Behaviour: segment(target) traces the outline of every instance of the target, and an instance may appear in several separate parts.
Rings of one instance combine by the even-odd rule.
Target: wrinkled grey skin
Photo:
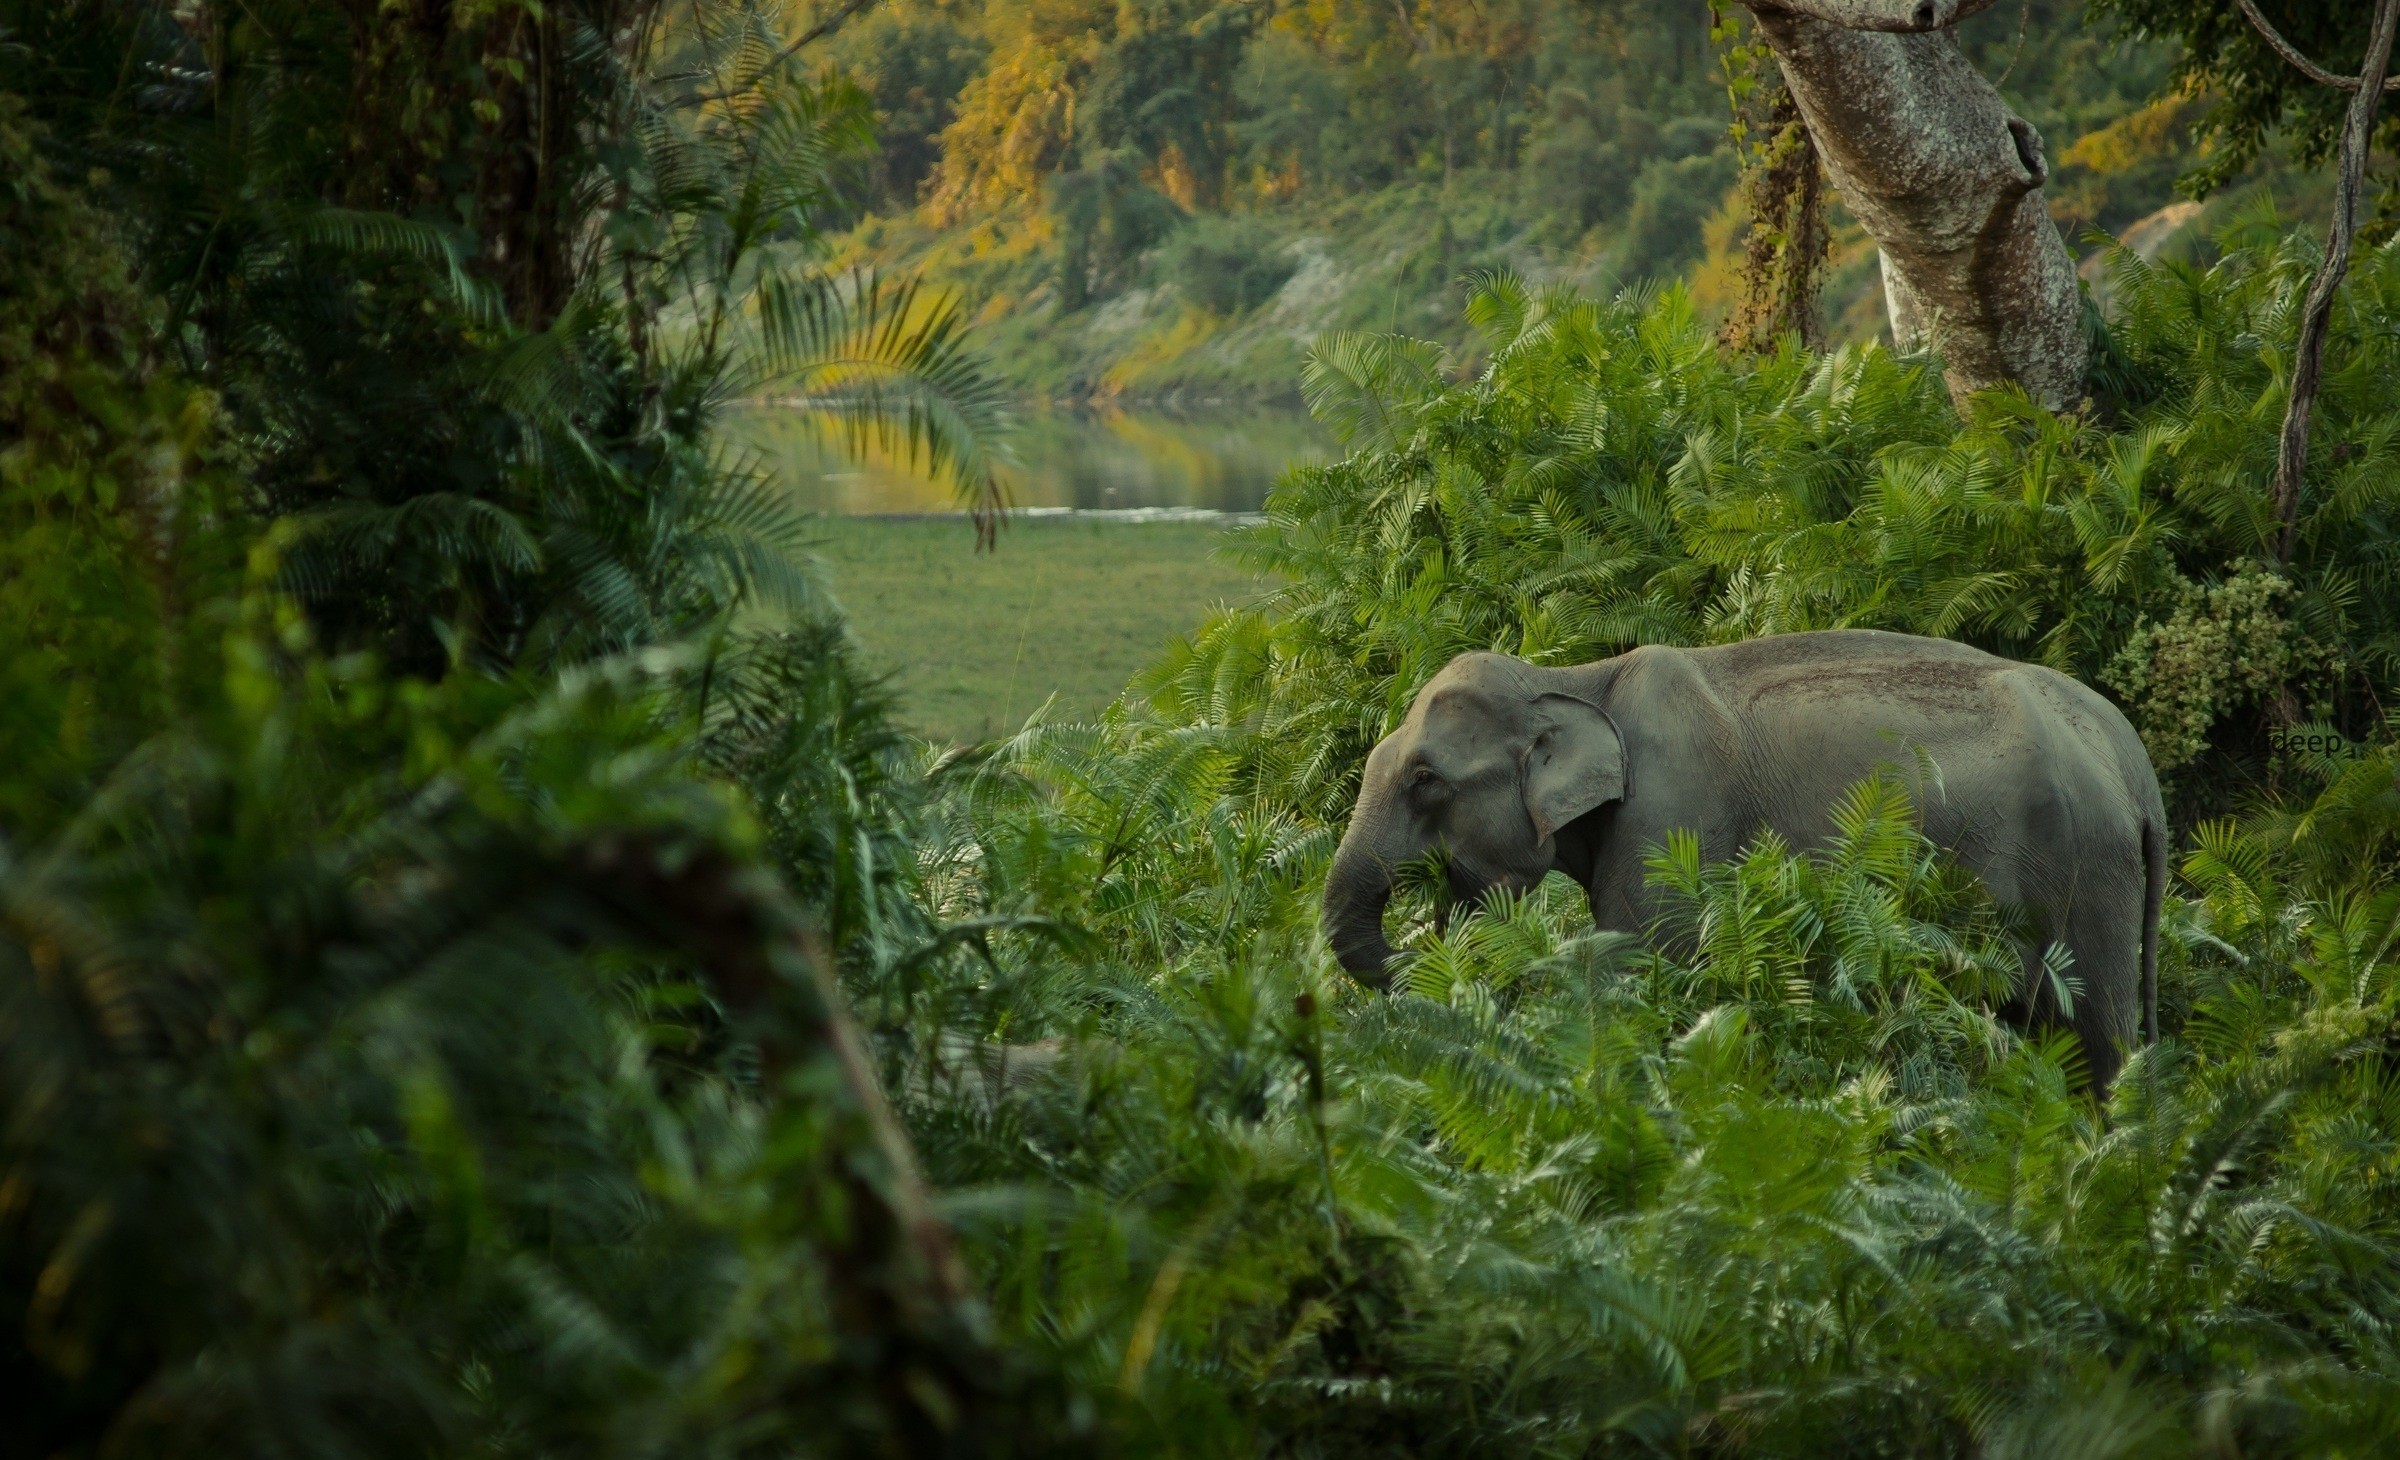
[[[2106,1090],[2138,1031],[2156,1038],[2155,937],[2166,874],[2166,823],[2153,769],[2135,732],[2115,707],[2072,678],[1949,642],[1867,630],[1783,635],[1705,649],[1646,647],[1593,665],[1546,669],[1488,652],[1457,657],[1422,689],[1404,721],[1370,753],[1355,810],[1327,877],[1324,924],[1342,965],[1364,983],[1386,985],[1392,949],[1381,927],[1396,867],[1437,847],[1447,850],[1454,893],[1471,900],[1496,887],[1527,888],[1555,869],[1587,888],[1598,928],[1641,934],[1653,914],[1642,863],[1647,850],[1678,828],[1696,833],[1707,860],[1727,859],[1763,827],[1803,849],[1824,844],[1838,798],[1882,767],[1911,779],[1925,756],[1936,774],[1916,787],[1927,834],[1978,874],[2001,904],[2022,909],[2036,938],[2064,942],[2082,990],[2067,1020],[2081,1037],[2095,1088]],[[2009,1012],[2019,1020],[2053,1020],[2059,1012],[2039,994]]]

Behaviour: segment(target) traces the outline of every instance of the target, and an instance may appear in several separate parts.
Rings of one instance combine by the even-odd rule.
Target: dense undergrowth
[[[1307,385],[1352,454],[1289,474],[1244,550],[1287,584],[1264,605],[1207,624],[1147,677],[1148,699],[1095,726],[1035,726],[991,756],[951,768],[925,891],[945,917],[1041,920],[990,938],[990,963],[867,988],[875,1017],[913,1050],[962,1033],[1016,1042],[1020,1068],[895,1066],[918,1138],[1008,1326],[1193,1450],[1269,1446],[1299,1453],[2373,1454],[2400,1431],[2392,1324],[2400,1245],[2392,1215],[2395,764],[2388,738],[2393,399],[2382,354],[2400,253],[2377,254],[2348,294],[2324,463],[2289,571],[2273,569],[2264,485],[2281,409],[2274,362],[2306,279],[2307,249],[2260,225],[2206,268],[2121,260],[2110,392],[2092,413],[2059,419],[1997,397],[1960,422],[1925,366],[1872,350],[1728,362],[1677,294],[1598,303],[1488,278],[1470,297],[1492,364],[1454,385],[1414,341],[1355,337],[1321,343]],[[1563,882],[1435,926],[1426,892],[1401,911],[1413,957],[1392,996],[1365,995],[1330,968],[1314,927],[1313,886],[1368,746],[1436,667],[1469,647],[1574,663],[1629,647],[1850,624],[1940,633],[2056,664],[2123,695],[2169,778],[2188,849],[2166,932],[2165,1038],[2095,1107],[2067,1041],[2003,1028],[1987,1013],[2018,973],[1987,903],[1923,842],[1895,784],[1858,787],[1835,845],[1805,857],[1768,843],[1725,868],[1661,847],[1673,955],[1594,933]],[[2336,755],[2278,754],[2272,728],[2297,720],[2349,747]]]
[[[995,418],[951,315],[825,272],[817,224],[864,133],[859,99],[784,66],[776,11],[703,5],[656,32],[605,0],[341,14],[310,5],[1,4],[0,282],[0,1377],[13,1437],[45,1455],[1626,1454],[2380,1454],[2400,1427],[2400,1080],[2394,1077],[2392,529],[2400,250],[2365,260],[2343,297],[2295,560],[2275,565],[2263,494],[2307,248],[2261,225],[2207,268],[2122,263],[2096,411],[2063,419],[1992,398],[1961,423],[1926,365],[1873,351],[1725,360],[1676,294],[1593,303],[1488,277],[1467,298],[1490,364],[1462,383],[1407,339],[1328,339],[1303,383],[1351,454],[1289,476],[1249,546],[1286,578],[1276,599],[1201,627],[1110,715],[932,759],[902,737],[795,558],[795,525],[713,438],[716,408],[761,376],[836,386],[851,421],[943,455],[972,492]],[[1315,927],[1314,888],[1366,744],[1449,653],[1488,646],[1555,661],[1839,622],[1943,632],[2063,666],[2122,695],[2169,773],[2187,842],[2162,973],[2167,1033],[2096,1106],[2063,1039],[2007,1029],[1987,1012],[2015,968],[1988,900],[1921,841],[1896,784],[1855,788],[1826,849],[1761,846],[1723,867],[1659,847],[1672,938],[1599,938],[1559,883],[1434,925],[1426,895],[1405,898],[1401,989],[1371,996],[1335,974]],[[2334,753],[2278,752],[2290,725],[2342,737]]]
[[[897,833],[869,815],[898,739],[800,559],[803,520],[713,433],[717,409],[769,380],[980,491],[996,404],[950,313],[885,280],[836,278],[806,243],[871,133],[857,92],[784,63],[777,17],[752,6],[570,3],[419,7],[0,3],[0,931],[0,1376],[12,1455],[346,1455],[1072,1452],[1086,1427],[1050,1377],[993,1346],[832,981],[837,948],[899,909]]]
[[[2266,483],[2283,402],[2279,368],[2315,252],[2263,216],[2224,237],[2225,251],[2206,267],[2114,256],[2118,299],[2090,409],[2058,418],[2002,393],[1981,399],[1962,423],[1923,368],[1875,348],[1730,361],[1677,292],[1597,302],[1488,275],[1467,301],[1492,361],[1471,383],[1452,386],[1430,344],[1393,337],[1342,335],[1321,342],[1303,381],[1320,416],[1354,443],[1349,460],[1290,472],[1245,554],[1290,583],[1271,601],[1207,624],[1152,677],[1167,713],[1209,723],[1258,723],[1260,792],[1322,815],[1341,804],[1342,777],[1437,667],[1465,649],[1498,648],[1543,663],[1580,663],[1640,642],[1698,643],[1814,628],[1868,626],[1956,638],[2113,688],[2143,733],[2186,823],[2286,774],[2266,743],[2276,723],[2307,722],[2356,742],[2376,738],[2395,661],[2393,498],[2395,385],[2381,321],[2400,308],[2400,255],[2378,251],[2352,283],[2338,383],[2318,419],[2328,441],[2289,572],[2270,571],[2275,535]]]

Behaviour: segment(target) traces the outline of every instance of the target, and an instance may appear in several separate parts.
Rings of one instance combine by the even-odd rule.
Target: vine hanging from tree
[[[1748,218],[1741,272],[1742,294],[1719,336],[1725,349],[1768,354],[1786,334],[1812,350],[1823,345],[1823,330],[1815,307],[1829,241],[1824,211],[1824,178],[1819,156],[1796,103],[1775,66],[1771,49],[1763,43],[1743,44],[1733,17],[1714,15],[1711,39],[1734,42],[1720,53],[1732,115],[1729,131],[1743,162],[1742,192]]]

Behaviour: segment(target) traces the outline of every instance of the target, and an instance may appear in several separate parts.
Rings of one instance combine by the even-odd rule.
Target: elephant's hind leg
[[[2003,862],[1984,871],[1986,887],[2017,927],[2016,943],[2026,978],[2002,1014],[2022,1030],[2067,1027],[2077,1033],[2092,1090],[2105,1098],[2138,1034],[2141,979],[2141,935],[2144,886],[2139,850],[2124,868],[2091,864],[2075,868],[2071,882],[2054,865],[2031,872],[2020,863]],[[2051,982],[2045,956],[2054,945],[2069,955],[2063,991]]]
[[[2074,960],[2073,970],[2080,988],[2069,1023],[2081,1040],[2093,1093],[2105,1100],[2126,1057],[2140,1039],[2142,989],[2142,935],[2145,886],[2141,847],[2128,847],[2121,866],[2085,869],[2064,925],[2064,941]]]

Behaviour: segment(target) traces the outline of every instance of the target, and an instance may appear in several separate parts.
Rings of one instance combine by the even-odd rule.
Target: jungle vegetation
[[[1742,7],[1669,0],[990,0],[884,0],[827,43],[875,100],[886,148],[845,249],[859,257],[906,260],[968,296],[1004,376],[1022,392],[1064,398],[1290,396],[1306,337],[1331,328],[1401,331],[1470,352],[1478,341],[1451,283],[1469,269],[1500,268],[1605,294],[1629,283],[1686,279],[1712,318],[1738,309],[1749,175],[1766,165],[1782,126],[1773,65]],[[2179,175],[2211,186],[2218,214],[2259,190],[2306,210],[2320,202],[2322,173],[2287,169],[2277,119],[2296,106],[2292,144],[2325,150],[2324,103],[2257,62],[2234,4],[2030,2],[1995,6],[1957,29],[1969,59],[2048,142],[2048,201],[2072,250],[2151,219],[2144,250],[2201,243],[2212,220],[2173,212]],[[1863,341],[1884,328],[1874,245],[1833,202],[1821,295],[1831,339]],[[2342,5],[2301,6],[2306,42],[2332,58],[2360,49]],[[2178,64],[2228,49],[2242,67]]]
[[[825,233],[872,183],[868,94],[792,47],[813,20],[747,1],[495,0],[469,5],[0,0],[0,1365],[12,1440],[46,1455],[2380,1455],[2400,1428],[2400,732],[2395,731],[2400,245],[2364,250],[2340,296],[2292,554],[2267,491],[2312,237],[2254,211],[2201,262],[2115,256],[2088,408],[2061,417],[2000,391],[1954,410],[1933,364],[1868,345],[1733,354],[1675,286],[1589,297],[1488,271],[1459,286],[1477,364],[1392,331],[1321,338],[1300,382],[1346,454],[1290,472],[1243,548],[1282,585],[1179,639],[1107,713],[940,753],[906,738],[803,559],[806,528],[713,428],[724,406],[771,384],[982,492],[1005,413],[954,312],[906,283],[832,270]],[[1600,938],[1557,883],[1435,923],[1430,891],[1402,899],[1403,987],[1370,997],[1333,969],[1313,895],[1365,748],[1446,656],[1485,647],[1552,661],[1840,623],[1945,634],[2078,673],[2126,706],[2166,776],[2181,838],[2162,969],[2165,1036],[2096,1104],[2067,1041],[1990,1016],[2021,966],[1988,899],[1922,841],[1898,778],[1855,787],[1830,848],[1757,847],[1727,866],[1659,847],[1672,938]]]

